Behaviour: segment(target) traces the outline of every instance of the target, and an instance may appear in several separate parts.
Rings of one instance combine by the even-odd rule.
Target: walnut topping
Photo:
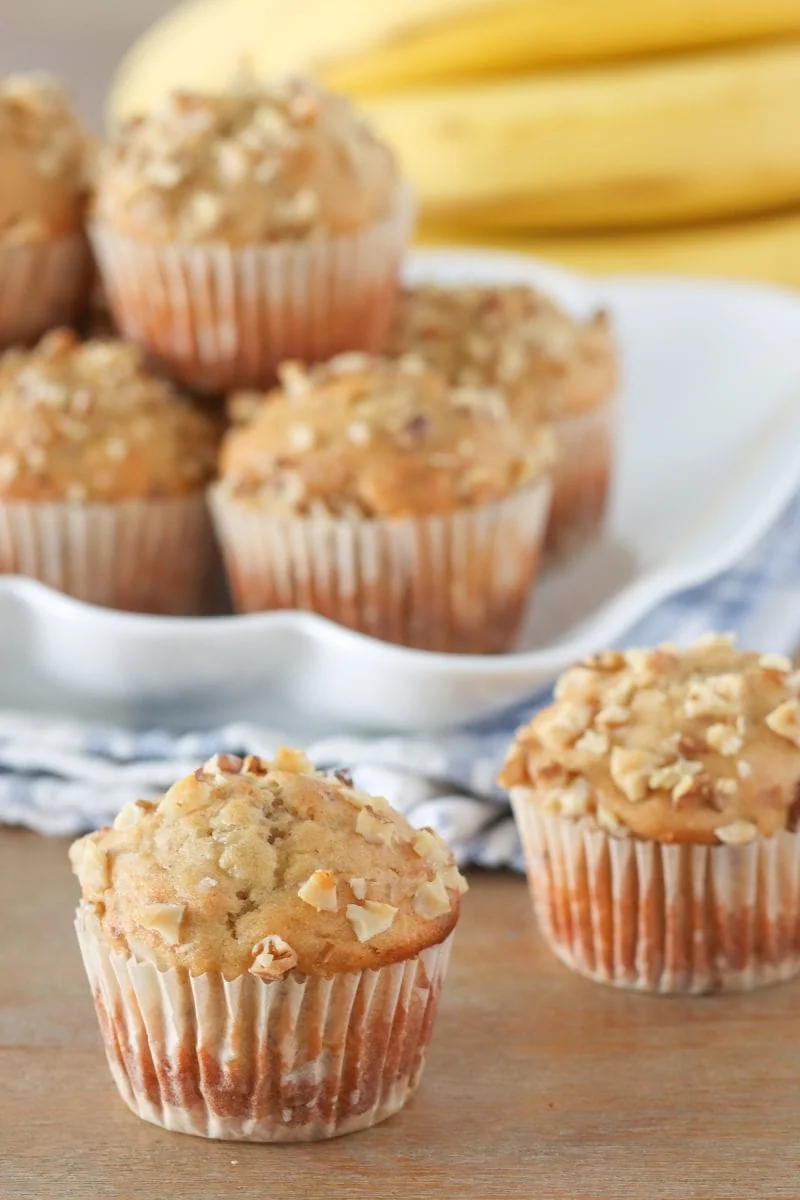
[[[200,892],[205,892],[212,891],[218,887],[218,881],[214,878],[210,876],[204,876],[198,882],[197,887]]]
[[[746,760],[739,760],[736,765],[737,773],[741,779],[746,779],[751,777],[753,773],[753,768],[750,762]]]
[[[630,802],[637,802],[646,799],[651,774],[661,765],[660,759],[652,753],[647,751],[617,746],[612,750],[610,762],[610,773],[613,780]]]
[[[243,764],[243,758],[230,754],[216,754],[207,760],[203,765],[202,770],[204,774],[213,778],[222,777],[229,774],[240,774]]]
[[[445,887],[449,890],[453,890],[461,894],[465,894],[468,890],[469,884],[464,876],[455,864],[451,864],[445,867],[441,873],[441,878]]]
[[[651,774],[648,781],[649,787],[654,790],[664,789],[669,790],[680,787],[686,790],[680,794],[686,794],[687,789],[685,781],[689,780],[689,787],[693,786],[694,778],[702,772],[703,764],[695,761],[679,759],[673,762],[657,768]]]
[[[359,811],[355,826],[356,832],[361,835],[364,839],[372,844],[380,844],[389,845],[393,840],[395,833],[395,828],[392,823],[378,816],[366,806]]]
[[[389,929],[394,922],[398,909],[389,904],[368,900],[362,904],[348,904],[345,910],[347,919],[351,924],[359,942],[364,943],[370,940]]]
[[[122,830],[130,828],[139,823],[145,813],[153,809],[152,803],[144,801],[136,801],[125,804],[120,810],[113,822],[113,828],[116,830]]]
[[[317,869],[298,890],[298,897],[318,911],[336,912],[338,907],[336,877],[331,870]]]
[[[696,680],[691,683],[688,690],[685,705],[686,716],[691,719],[698,717],[720,717],[737,716],[740,711],[743,695],[743,680],[741,676],[733,673],[727,673]]]
[[[257,777],[263,777],[269,773],[269,765],[266,761],[255,755],[249,755],[244,758],[241,770],[241,774]]]
[[[423,858],[433,867],[441,867],[447,865],[450,861],[450,854],[443,842],[432,830],[426,828],[419,831],[413,839],[411,845],[416,854]]]
[[[108,853],[99,847],[96,842],[88,839],[78,845],[82,847],[77,863],[77,873],[82,889],[91,896],[101,895],[110,884],[110,867]]]
[[[434,880],[421,884],[415,894],[413,904],[415,912],[424,919],[431,920],[449,913],[451,908],[450,898],[441,875],[437,875]]]
[[[366,880],[361,877],[353,877],[348,881],[352,892],[357,901],[366,899],[367,885]]]
[[[743,737],[728,725],[717,723],[711,725],[706,732],[706,739],[709,746],[725,757],[734,756],[741,751],[743,744]]]
[[[602,651],[583,660],[583,665],[591,669],[606,672],[614,672],[621,671],[626,665],[626,659],[624,654],[618,651]]]
[[[591,698],[597,690],[594,672],[582,665],[578,665],[569,669],[557,682],[554,689],[554,695],[556,699],[561,700],[577,697],[581,699]]]
[[[578,740],[575,744],[575,749],[592,757],[602,757],[607,753],[610,747],[610,743],[608,734],[589,729]]]
[[[752,842],[758,835],[758,827],[753,823],[746,820],[737,820],[717,828],[714,832],[718,840],[726,845],[735,846],[742,845]]]
[[[791,672],[793,667],[791,660],[787,657],[779,654],[771,653],[761,654],[759,661],[759,665],[763,670],[783,674],[787,674]]]
[[[538,722],[537,731],[543,746],[559,748],[572,744],[588,727],[591,720],[591,710],[586,704],[574,702],[565,702],[542,716]]]
[[[614,838],[623,839],[630,837],[630,830],[608,809],[600,805],[597,810],[596,817],[599,827]]]
[[[714,790],[719,797],[728,797],[736,794],[738,790],[738,781],[732,778],[719,778],[714,783]]]
[[[282,746],[277,750],[272,763],[273,769],[296,774],[314,774],[314,769],[313,765],[304,753],[291,747]]]
[[[601,729],[606,729],[620,727],[624,725],[630,720],[631,714],[629,709],[620,705],[615,704],[606,707],[600,710],[595,718],[595,725]]]
[[[771,712],[765,719],[768,727],[774,732],[783,738],[787,739],[800,748],[800,702],[796,699],[791,699],[784,702]]]
[[[144,928],[158,933],[167,944],[176,946],[180,941],[180,928],[185,912],[185,906],[180,904],[162,903],[157,903],[144,906],[138,911],[137,918],[138,924]]]
[[[296,967],[298,960],[297,955],[290,945],[277,935],[271,934],[263,938],[253,946],[253,961],[248,969],[250,973],[267,980],[277,980],[282,978],[290,971]]]
[[[589,812],[592,795],[588,780],[578,776],[571,784],[561,788],[553,789],[557,809],[563,816],[574,819],[584,816]]]

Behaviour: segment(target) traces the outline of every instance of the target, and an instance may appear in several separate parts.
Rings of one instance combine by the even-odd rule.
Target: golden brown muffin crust
[[[100,172],[95,212],[121,232],[152,241],[221,241],[238,244],[284,239],[304,239],[319,233],[349,233],[389,215],[397,197],[399,177],[393,155],[344,98],[327,92],[311,81],[288,77],[263,88],[244,84],[223,94],[176,91],[149,114],[127,123],[105,155]]]
[[[459,917],[460,894],[466,887],[449,851],[431,830],[417,831],[384,800],[355,790],[347,777],[320,776],[300,752],[283,749],[273,761],[219,756],[173,786],[159,802],[140,802],[124,807],[112,826],[74,842],[70,854],[84,897],[99,919],[104,935],[115,948],[154,962],[161,968],[184,967],[194,974],[220,970],[230,979],[250,971],[270,980],[291,972],[323,976],[381,966],[405,959],[445,939]]]
[[[115,501],[184,495],[203,487],[214,471],[219,436],[217,426],[178,394],[169,383],[150,374],[137,347],[115,340],[92,340],[81,343],[72,331],[58,330],[46,335],[33,350],[10,350],[0,357],[0,498],[31,501],[68,500],[76,502]]]
[[[578,321],[545,295],[528,285],[446,286],[423,284],[404,290],[389,348],[392,354],[414,353],[444,372],[450,382],[459,386],[500,388],[505,392],[517,417],[554,419],[586,411],[611,398],[618,384],[618,358],[607,313],[600,311],[586,321]]]
[[[800,804],[800,675],[782,656],[738,651],[730,637],[711,634],[686,651],[667,644],[651,651],[605,652],[569,670],[558,683],[555,702],[520,730],[499,779],[503,785],[520,791],[548,812],[601,825],[614,836],[634,836],[655,841],[740,844],[796,826]]]
[[[450,388],[442,374],[411,356],[396,361],[352,352],[308,371],[292,363],[282,369],[283,389],[262,397],[241,395],[232,399],[232,413],[244,423],[226,436],[221,455],[222,486],[238,498],[250,500],[277,513],[381,517],[431,515],[500,500],[529,483],[550,467],[553,445],[544,431],[522,438],[501,394],[494,389]]]
[[[66,90],[54,79],[44,74],[14,74],[0,80],[0,243],[8,245],[47,240],[80,230],[85,208],[89,162],[89,141],[72,108]]]

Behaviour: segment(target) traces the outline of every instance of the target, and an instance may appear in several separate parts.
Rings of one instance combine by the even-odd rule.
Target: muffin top
[[[502,395],[493,389],[450,388],[442,374],[413,356],[392,360],[351,352],[308,371],[293,363],[281,368],[282,389],[264,397],[242,394],[231,399],[231,415],[243,422],[224,439],[221,458],[222,488],[239,499],[248,499],[279,514],[391,517],[434,515],[497,500],[526,485],[551,464],[552,446],[548,433],[535,431],[522,439]]]
[[[81,343],[71,330],[57,330],[47,334],[34,349],[13,349],[0,356],[0,498],[30,501],[68,500],[76,502],[117,501],[182,495],[202,487],[213,474],[219,437],[215,425],[164,381],[147,372],[139,349],[117,340],[91,340]]]
[[[174,786],[157,802],[138,801],[123,808],[112,826],[81,838],[71,846],[70,856],[81,885],[84,903],[94,912],[110,945],[163,968],[184,967],[194,974],[219,970],[229,979],[250,972],[270,980],[292,972],[320,976],[381,966],[411,957],[445,938],[457,922],[464,883],[447,848],[431,830],[417,831],[384,800],[355,790],[345,771],[333,776],[318,775],[300,752],[283,749],[271,763],[254,757],[217,756]]]
[[[557,685],[555,701],[519,732],[499,779],[506,788],[533,789],[532,799],[547,812],[596,823],[616,837],[633,836],[654,841],[738,844],[796,827],[800,800],[800,673],[781,655],[738,652],[731,636],[710,635],[686,651],[666,644],[656,649],[601,653],[566,672]]]
[[[4,244],[21,244],[53,238],[80,230],[86,201],[89,142],[71,106],[68,95],[57,81],[44,74],[16,74],[0,79],[0,238]]]
[[[391,340],[392,354],[414,353],[443,371],[452,384],[469,387],[488,386],[504,389],[517,415],[537,419],[552,419],[593,408],[613,394],[618,382],[618,363],[608,315],[602,310],[586,321],[578,321],[545,295],[526,285],[448,287],[426,284],[405,289]]]
[[[392,154],[344,98],[327,92],[308,80],[288,77],[263,88],[243,85],[221,94],[175,91],[148,115],[129,121],[106,152],[100,172],[95,212],[123,233],[153,241],[219,241],[238,244],[353,232],[388,215],[397,199],[398,171]]]

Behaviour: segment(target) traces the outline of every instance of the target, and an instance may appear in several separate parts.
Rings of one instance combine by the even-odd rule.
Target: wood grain
[[[773,1199],[800,1195],[798,1132],[800,1105],[796,1051],[800,983],[741,997],[671,1000],[618,993],[574,976],[554,961],[534,930],[523,882],[509,877],[478,877],[469,895],[428,1065],[419,1094],[405,1111],[375,1130],[311,1147],[271,1147],[214,1143],[162,1132],[133,1118],[118,1098],[107,1071],[71,925],[77,890],[66,861],[66,843],[16,831],[0,831],[0,1193],[1,1200],[219,1200],[223,1197],[293,1200],[461,1197],[465,1200],[526,1198]]]

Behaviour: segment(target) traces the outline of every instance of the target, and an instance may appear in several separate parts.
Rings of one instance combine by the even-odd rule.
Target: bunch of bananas
[[[800,5],[800,0],[672,0],[658,5],[637,0],[194,0],[153,28],[127,56],[112,91],[112,119],[144,109],[174,84],[224,86],[243,59],[258,75],[290,70],[309,71],[356,98],[395,147],[420,197],[424,239],[497,244],[526,249],[589,270],[665,270],[772,279],[800,286]]]

